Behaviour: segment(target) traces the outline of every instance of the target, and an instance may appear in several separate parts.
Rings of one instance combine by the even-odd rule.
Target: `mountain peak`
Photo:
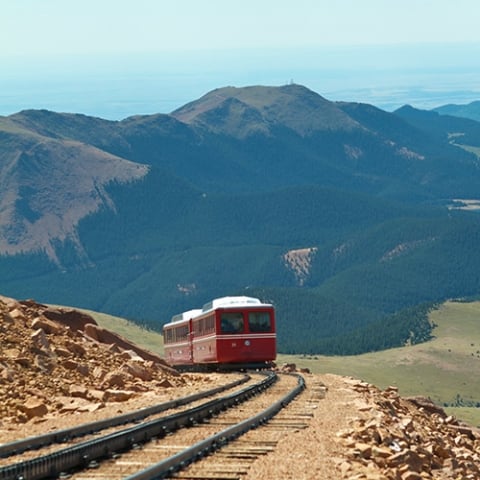
[[[253,131],[247,132],[240,128],[244,123],[245,115],[250,120],[254,118],[257,125],[254,131],[266,134],[276,127],[287,128],[302,136],[308,136],[318,131],[347,130],[361,128],[359,124],[345,113],[334,103],[327,100],[318,94],[301,85],[291,84],[278,87],[271,86],[225,87],[213,90],[199,99],[184,106],[170,114],[182,122],[210,130],[238,137],[244,137]],[[232,105],[232,98],[238,102]],[[234,118],[235,114],[243,118]],[[226,124],[226,128],[221,127]]]

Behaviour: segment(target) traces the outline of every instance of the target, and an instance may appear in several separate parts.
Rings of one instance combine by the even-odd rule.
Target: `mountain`
[[[393,112],[414,127],[434,137],[441,142],[449,142],[450,144],[466,146],[480,147],[480,122],[471,119],[445,114],[441,114],[436,111],[419,110],[407,105]]]
[[[299,84],[277,87],[219,88],[169,114],[134,116],[116,122],[75,114],[31,109],[0,119],[0,291],[7,296],[82,307],[117,314],[157,329],[174,314],[202,305],[213,297],[239,293],[257,295],[276,303],[278,313],[279,345],[284,352],[340,353],[364,351],[424,340],[430,333],[425,320],[429,305],[446,298],[478,295],[480,288],[476,250],[480,232],[478,213],[459,209],[453,199],[477,199],[479,182],[478,157],[447,135],[444,125],[428,129],[406,110],[389,113],[367,104],[331,102]],[[464,133],[474,138],[476,121]]]
[[[476,121],[480,121],[480,101],[474,101],[470,103],[465,105],[449,104],[438,107],[433,110],[442,115],[448,115],[452,116],[468,118]]]
[[[319,131],[347,131],[362,130],[362,126],[347,115],[333,103],[302,86],[293,84],[283,87],[270,87],[258,86],[241,88],[229,87],[217,89],[173,112],[172,116],[183,122],[212,132],[227,134],[239,138],[245,138],[254,134],[267,135],[274,135],[275,130],[289,129],[303,137],[310,136]]]
[[[74,140],[60,140],[56,137],[49,136],[48,126],[31,131],[24,122],[17,122],[12,118],[4,120],[1,124],[0,139],[2,143],[2,154],[0,166],[0,183],[2,194],[0,198],[0,253],[10,255],[28,251],[44,251],[52,261],[57,261],[54,243],[70,240],[76,244],[78,251],[82,251],[81,243],[76,234],[76,227],[81,219],[99,210],[102,206],[115,209],[111,199],[105,188],[106,184],[113,182],[126,183],[140,179],[148,173],[148,167],[115,156],[90,145]]]

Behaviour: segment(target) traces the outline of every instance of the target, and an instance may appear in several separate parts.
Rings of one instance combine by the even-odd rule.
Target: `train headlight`
[[[246,347],[250,346],[251,343],[250,340],[245,340],[245,343],[244,341]]]

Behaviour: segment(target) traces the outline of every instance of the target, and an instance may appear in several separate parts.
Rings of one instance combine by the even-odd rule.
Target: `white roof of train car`
[[[268,305],[262,303],[259,299],[251,297],[243,296],[229,296],[215,299],[210,302],[206,303],[203,307],[203,312],[214,309],[224,307],[242,307],[251,306]]]
[[[179,322],[184,320],[188,320],[202,313],[202,309],[193,309],[188,311],[177,314],[173,316],[170,323],[172,323]]]
[[[202,309],[193,309],[174,315],[169,323],[163,327],[183,321],[189,320],[198,316],[202,313],[219,308],[237,307],[258,306],[271,306],[271,304],[264,304],[258,298],[243,296],[228,296],[215,299],[205,304]]]

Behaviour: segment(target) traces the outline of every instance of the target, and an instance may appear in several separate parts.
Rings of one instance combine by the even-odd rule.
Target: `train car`
[[[165,355],[167,362],[173,365],[230,365],[234,367],[247,366],[264,366],[274,361],[276,357],[276,342],[275,313],[272,305],[263,303],[258,299],[250,297],[241,296],[239,297],[222,297],[205,304],[201,310],[195,310],[183,313],[173,318],[171,322],[164,326],[164,333]]]
[[[164,345],[165,357],[166,361],[172,365],[186,365],[193,364],[193,353],[191,340],[192,324],[192,318],[201,313],[202,309],[196,309],[181,313],[172,317],[171,322],[163,326]]]

